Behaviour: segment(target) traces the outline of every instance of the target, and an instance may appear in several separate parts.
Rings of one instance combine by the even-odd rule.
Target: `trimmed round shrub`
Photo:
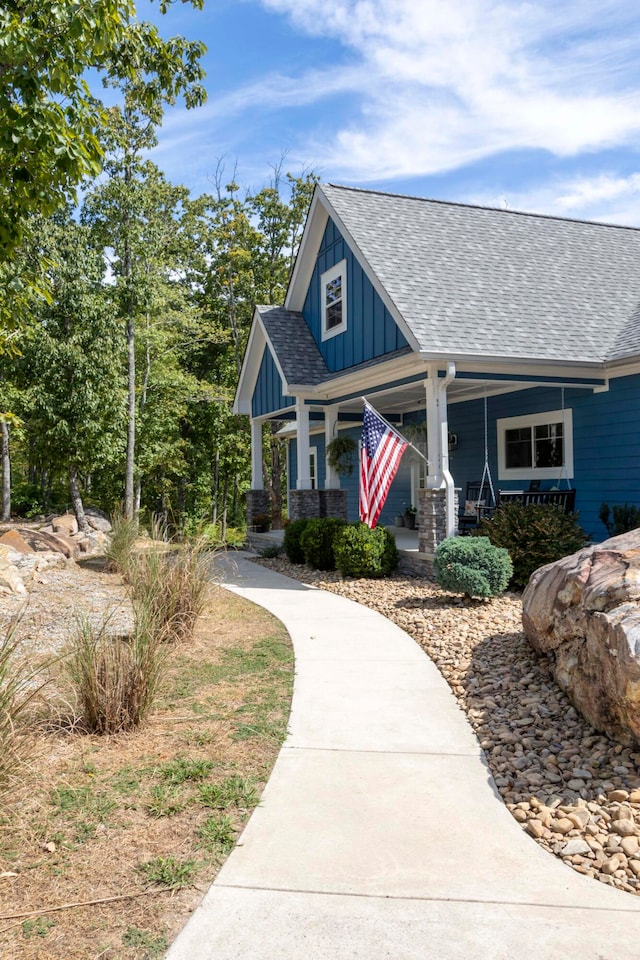
[[[513,565],[511,585],[523,589],[527,584],[532,573],[540,567],[569,555],[582,548],[589,542],[589,538],[578,522],[578,513],[566,514],[561,507],[550,505],[507,503],[497,509],[492,518],[481,521],[473,535],[488,537],[493,545],[505,548],[509,552]]]
[[[335,518],[319,518],[308,520],[301,536],[300,541],[306,563],[317,570],[335,570],[334,543],[337,532],[346,525],[345,521]]]
[[[398,554],[394,536],[381,525],[371,530],[366,524],[357,522],[344,527],[337,532],[334,544],[334,550],[336,567],[344,576],[373,578],[387,576],[397,568]]]
[[[513,565],[506,549],[492,545],[487,537],[452,537],[446,539],[437,547],[434,558],[434,568],[438,585],[444,589],[472,597],[491,597],[499,595],[506,589],[513,572]]]
[[[285,527],[283,541],[283,547],[288,560],[292,563],[297,564],[305,564],[305,558],[304,553],[301,543],[301,536],[309,522],[309,519],[298,519],[288,523]]]

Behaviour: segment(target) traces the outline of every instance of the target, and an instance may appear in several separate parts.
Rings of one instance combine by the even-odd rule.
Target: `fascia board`
[[[375,364],[356,374],[346,374],[321,383],[314,386],[291,384],[289,388],[292,394],[304,394],[308,399],[329,400],[335,396],[340,396],[346,392],[352,392],[361,388],[381,385],[388,381],[423,372],[426,378],[426,366],[414,355],[410,354],[385,363]]]
[[[301,312],[304,304],[316,261],[317,256],[328,219],[327,209],[320,199],[325,197],[318,184],[315,189],[306,222],[284,304],[286,309]]]
[[[640,358],[635,357],[624,358],[613,361],[606,362],[605,367],[605,372],[608,377],[615,378],[633,375],[640,373]]]
[[[605,375],[605,365],[602,361],[560,359],[556,360],[537,356],[524,356],[508,357],[496,355],[469,354],[440,351],[436,352],[422,350],[418,353],[424,362],[441,364],[452,361],[458,364],[472,365],[473,369],[482,370],[498,369],[506,371],[512,371],[518,367],[523,367],[520,372],[541,371],[547,371],[551,375],[550,371],[561,369],[584,372],[591,371],[593,375],[601,377]]]

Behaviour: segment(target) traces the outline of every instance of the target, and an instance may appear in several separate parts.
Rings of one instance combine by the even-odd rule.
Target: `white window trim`
[[[309,448],[310,470],[311,489],[318,489],[318,448],[314,446]],[[313,462],[313,470],[310,468]]]
[[[321,340],[325,341],[346,331],[347,327],[347,260],[343,259],[328,270],[321,274],[320,281],[321,315],[322,328],[321,331]],[[337,326],[327,330],[326,313],[326,296],[325,292],[327,284],[339,276],[341,277],[342,285],[342,322]]]
[[[497,419],[498,472],[499,480],[523,480],[546,479],[558,480],[563,479],[573,479],[574,472],[573,451],[573,431],[572,408],[563,410],[546,411],[542,413],[501,419]],[[564,425],[564,465],[560,467],[549,467],[539,468],[533,467],[506,469],[506,454],[505,435],[507,430],[520,428],[528,426],[533,427],[548,423],[557,423],[562,421]]]

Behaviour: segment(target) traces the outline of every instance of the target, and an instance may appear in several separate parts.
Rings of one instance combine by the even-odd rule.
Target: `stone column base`
[[[246,495],[247,515],[247,528],[255,526],[255,518],[267,516],[271,518],[271,505],[269,493],[264,490],[249,490]]]
[[[418,542],[418,551],[432,559],[438,545],[447,537],[446,508],[446,491],[443,487],[439,489],[425,489],[419,491],[418,526],[419,533]],[[456,518],[458,513],[458,493],[456,489],[454,504],[454,510]]]
[[[335,517],[347,520],[347,491],[341,490],[290,490],[289,495],[289,520]]]

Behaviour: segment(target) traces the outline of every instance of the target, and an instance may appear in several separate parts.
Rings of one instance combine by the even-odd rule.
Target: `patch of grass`
[[[24,920],[21,926],[24,939],[28,940],[37,937],[43,938],[47,937],[52,928],[57,927],[57,921],[50,918],[40,916],[36,918],[31,918]]]
[[[149,883],[154,883],[172,890],[180,889],[190,886],[198,868],[197,861],[190,859],[181,860],[173,855],[164,857],[158,856],[140,865],[139,870]]]
[[[112,516],[111,520],[112,526],[107,547],[105,553],[109,568],[122,574],[125,580],[130,580],[130,573],[133,562],[135,541],[140,535],[138,520],[128,520],[119,509]]]
[[[208,760],[198,759],[193,759],[181,756],[159,768],[159,776],[167,783],[175,785],[181,784],[187,781],[202,781],[207,777],[213,768],[213,762]]]
[[[141,771],[136,770],[129,766],[125,766],[116,772],[111,782],[114,790],[119,794],[127,796],[133,794],[139,790],[141,779]]]
[[[184,742],[189,746],[204,746],[213,742],[214,738],[213,734],[209,731],[193,730],[187,730],[183,736]]]
[[[147,930],[134,927],[128,927],[126,932],[122,935],[122,942],[124,946],[136,949],[143,952],[139,954],[140,960],[159,960],[168,948],[169,944],[167,940],[163,935],[155,936],[152,931]]]
[[[73,827],[73,842],[82,844],[96,836],[98,825],[107,823],[107,819],[117,806],[116,802],[104,792],[94,793],[92,783],[78,787],[64,785],[54,789],[51,795],[51,802],[58,814],[62,815]],[[59,835],[58,846],[63,836]]]
[[[156,819],[173,816],[181,812],[186,806],[188,801],[183,795],[179,787],[175,785],[166,786],[164,785],[155,785],[151,791],[151,799],[147,806],[150,815]]]
[[[199,803],[209,808],[221,810],[233,805],[242,808],[248,808],[254,806],[258,800],[254,780],[236,775],[232,775],[220,783],[203,784],[199,786],[197,799]]]
[[[234,847],[236,835],[231,818],[227,814],[219,817],[211,816],[197,830],[202,846],[211,851],[218,851],[226,854]]]

